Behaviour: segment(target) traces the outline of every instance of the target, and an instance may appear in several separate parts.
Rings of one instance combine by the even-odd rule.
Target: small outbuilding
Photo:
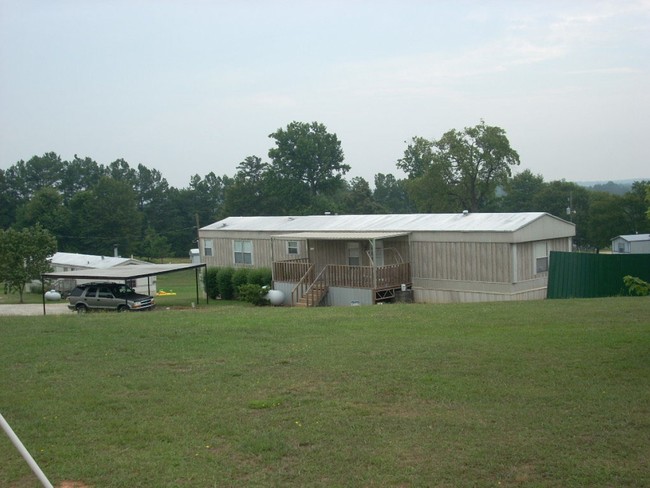
[[[633,234],[631,235],[621,235],[612,239],[612,253],[623,254],[650,254],[650,234]]]
[[[191,248],[189,252],[189,258],[191,263],[196,264],[200,264],[201,262],[201,258],[200,253],[198,248]]]
[[[201,261],[210,267],[272,268],[274,288],[284,292],[286,305],[355,305],[400,300],[427,303],[543,299],[546,295],[550,251],[571,251],[576,225],[546,213],[462,213],[457,214],[322,215],[304,216],[230,217],[201,228],[199,234]]]

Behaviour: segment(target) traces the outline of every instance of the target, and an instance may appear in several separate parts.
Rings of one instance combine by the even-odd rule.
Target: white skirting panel
[[[413,287],[415,303],[456,303],[508,301],[540,300],[546,298],[546,287],[512,293],[497,293],[470,291],[444,290],[436,290],[417,288]]]

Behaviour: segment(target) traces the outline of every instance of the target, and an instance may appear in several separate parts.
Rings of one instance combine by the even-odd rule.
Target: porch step
[[[323,297],[327,294],[328,290],[327,286],[320,284],[322,285],[315,285],[311,288],[309,292],[302,297],[296,302],[295,306],[300,307],[311,307],[319,305]]]

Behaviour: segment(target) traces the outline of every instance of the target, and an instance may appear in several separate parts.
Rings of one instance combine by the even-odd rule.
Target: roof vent
[[[465,216],[465,217],[469,215],[469,211],[467,210],[463,210],[463,216]]]

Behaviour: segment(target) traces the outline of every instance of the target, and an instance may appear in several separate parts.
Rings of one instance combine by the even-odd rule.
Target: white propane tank
[[[61,294],[55,290],[50,290],[45,293],[45,299],[51,301],[57,301],[61,299]]]
[[[278,290],[269,290],[265,296],[264,298],[265,298],[270,301],[271,304],[276,306],[281,305],[284,303],[284,294],[282,291]]]

